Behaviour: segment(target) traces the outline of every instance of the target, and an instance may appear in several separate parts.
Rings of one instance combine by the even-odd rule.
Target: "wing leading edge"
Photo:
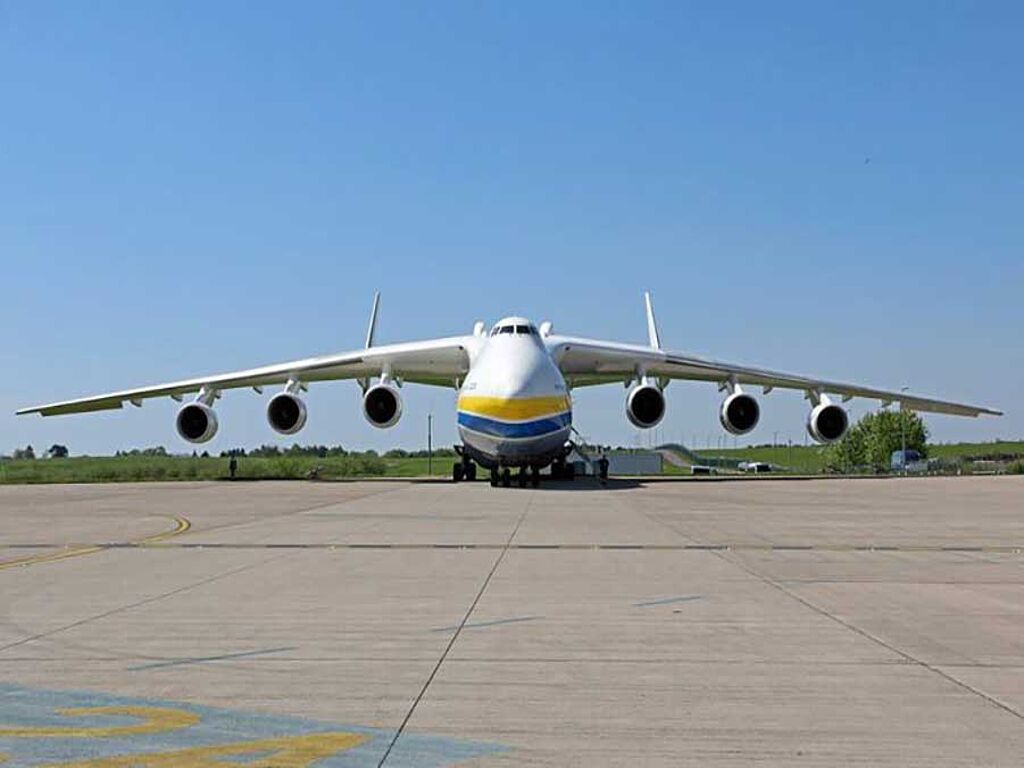
[[[373,347],[339,354],[305,359],[234,372],[224,373],[24,408],[17,411],[18,415],[37,413],[47,416],[120,409],[127,401],[139,406],[145,399],[167,396],[180,400],[184,395],[204,390],[217,392],[245,387],[259,388],[267,385],[284,384],[293,379],[303,383],[332,380],[353,379],[379,375],[386,369],[391,377],[403,381],[453,387],[469,368],[468,345],[472,343],[472,337],[452,337],[425,341]]]
[[[548,338],[548,344],[570,386],[585,386],[627,380],[642,375],[660,378],[715,382],[724,387],[730,383],[760,386],[767,392],[777,388],[803,391],[809,395],[833,394],[841,396],[844,401],[856,397],[881,400],[885,404],[896,402],[911,410],[974,417],[982,415],[1002,415],[1001,411],[985,407],[924,397],[901,391],[894,391],[735,364],[635,345],[572,337],[553,336]]]

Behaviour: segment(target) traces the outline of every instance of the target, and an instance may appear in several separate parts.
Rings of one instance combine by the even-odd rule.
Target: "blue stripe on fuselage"
[[[458,424],[471,430],[495,437],[515,438],[534,437],[545,435],[568,427],[571,423],[571,412],[567,411],[563,413],[526,422],[510,423],[495,420],[469,413],[460,411],[458,415]]]

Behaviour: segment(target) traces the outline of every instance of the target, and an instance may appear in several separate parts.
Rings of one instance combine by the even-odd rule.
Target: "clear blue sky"
[[[632,341],[645,339],[641,291],[653,289],[665,344],[677,350],[1005,407],[1001,421],[929,417],[933,436],[943,440],[1024,436],[1023,263],[1024,5],[1015,2],[743,3],[64,3],[0,3],[0,260],[4,290],[0,310],[0,450],[62,442],[78,453],[160,444],[180,450],[169,399],[122,412],[48,419],[9,415],[18,406],[360,346],[373,290],[383,290],[382,342],[456,333],[511,312],[554,321],[558,330]],[[426,413],[434,411],[438,444],[455,440],[452,392],[408,387],[406,416],[396,429],[382,433],[363,422],[354,383],[313,386],[304,441],[376,448],[424,445]],[[717,440],[717,393],[709,385],[672,384],[663,437]],[[263,397],[244,391],[225,394],[214,450],[280,440],[262,418]],[[623,414],[623,389],[578,391],[576,424],[595,441],[636,442]],[[804,405],[797,393],[767,397],[754,441],[803,440]]]

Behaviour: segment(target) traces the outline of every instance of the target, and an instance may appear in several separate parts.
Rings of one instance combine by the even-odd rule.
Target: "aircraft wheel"
[[[475,463],[469,462],[465,465],[464,475],[467,481],[475,481],[477,472],[476,471],[477,468]]]
[[[457,483],[463,480],[464,476],[464,468],[461,462],[453,464],[452,477],[453,481]]]
[[[526,468],[521,468],[517,476],[517,480],[519,488],[524,488],[526,485],[527,476],[527,472]]]
[[[509,468],[505,467],[502,471],[501,475],[503,487],[507,488],[510,487],[511,481],[511,473]]]
[[[499,469],[497,467],[493,467],[490,471],[490,483],[492,487],[496,487],[499,485],[500,479]]]
[[[539,487],[540,481],[540,467],[534,466],[531,473],[531,485],[535,488]]]

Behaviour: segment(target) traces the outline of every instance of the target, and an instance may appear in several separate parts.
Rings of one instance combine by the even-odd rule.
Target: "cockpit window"
[[[515,326],[515,333],[522,335],[530,335],[530,330],[529,326],[525,325],[519,325]]]
[[[499,333],[504,334],[514,334],[515,327],[511,325],[506,325],[508,326],[503,326],[499,329]]]

